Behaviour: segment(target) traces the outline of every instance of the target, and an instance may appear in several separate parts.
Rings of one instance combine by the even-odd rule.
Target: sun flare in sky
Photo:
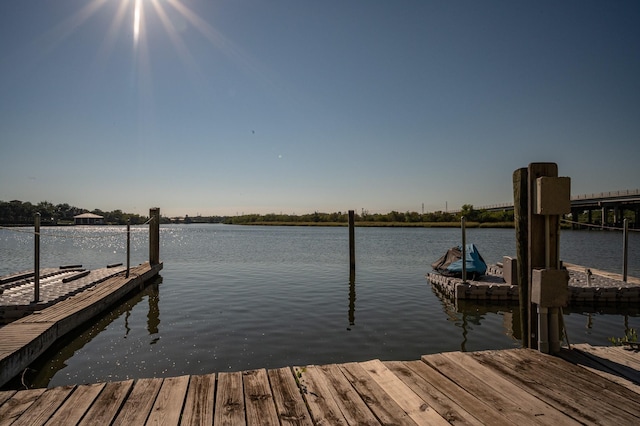
[[[143,0],[135,0],[134,10],[133,31],[133,36],[134,46],[137,46],[140,30],[140,25],[141,5],[141,1]]]

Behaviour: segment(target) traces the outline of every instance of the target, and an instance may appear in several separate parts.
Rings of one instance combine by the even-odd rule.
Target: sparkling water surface
[[[462,303],[458,305],[439,297],[425,278],[432,262],[461,240],[460,229],[420,228],[356,228],[356,273],[352,280],[349,271],[348,231],[346,227],[257,227],[211,224],[161,225],[161,279],[65,339],[36,363],[24,378],[33,386],[53,386],[146,377],[160,377],[300,365],[336,363],[374,359],[391,360],[419,359],[422,354],[450,351],[514,348],[520,346],[518,305]],[[126,235],[124,226],[42,228],[40,265],[48,267],[80,263],[87,268],[99,268],[111,263],[126,262]],[[561,231],[561,256],[564,261],[620,273],[622,269],[622,235],[617,232],[585,231]],[[607,346],[609,337],[622,337],[628,327],[640,328],[638,308],[628,307],[621,311],[583,308],[564,311],[571,343],[584,342]],[[33,268],[33,228],[19,228],[11,230],[0,229],[0,275]],[[515,233],[513,229],[467,229],[467,241],[475,243],[488,264],[499,262],[504,255],[515,255]],[[134,226],[131,234],[132,266],[148,259],[148,227]],[[640,276],[640,235],[632,232],[629,239],[629,276]]]

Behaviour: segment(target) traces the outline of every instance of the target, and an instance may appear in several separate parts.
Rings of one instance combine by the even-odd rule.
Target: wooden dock
[[[120,264],[92,270],[83,269],[80,265],[67,267],[63,266],[58,268],[46,268],[40,270],[39,290],[39,300],[34,302],[34,271],[27,271],[0,278],[0,324],[6,324],[37,311],[41,310],[104,281],[124,271],[125,267]]]
[[[573,305],[595,303],[599,304],[616,303],[635,303],[640,302],[640,279],[633,277],[628,277],[627,282],[623,282],[622,275],[566,263],[564,265],[569,272],[569,291],[568,304]],[[503,274],[502,267],[490,264],[486,275],[477,280],[468,280],[464,283],[461,278],[449,277],[433,272],[427,274],[426,278],[442,295],[454,300],[503,301],[519,302],[519,287]]]
[[[534,350],[520,349],[468,353],[456,352],[428,355],[414,361],[372,361],[317,366],[291,367],[164,378],[145,378],[117,382],[0,392],[0,425],[62,425],[87,424],[140,425],[145,424],[198,425],[415,425],[438,424],[471,425],[570,425],[574,424],[615,425],[637,424],[640,407],[640,353],[621,347],[592,347],[588,345],[575,345],[572,350],[563,350],[560,357],[542,354]]]
[[[16,376],[17,376],[58,339],[67,333],[108,309],[133,290],[140,287],[162,269],[162,263],[152,265],[145,263],[131,269],[127,278],[124,270],[105,278],[104,271],[96,276],[97,282],[87,283],[79,281],[82,291],[68,293],[55,303],[42,308],[22,318],[0,327],[0,387]],[[52,289],[42,292],[54,294]],[[88,274],[87,279],[91,278]]]

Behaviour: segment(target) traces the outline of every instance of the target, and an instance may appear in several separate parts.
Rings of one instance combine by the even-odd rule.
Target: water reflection
[[[355,281],[355,272],[353,269],[350,271],[349,286],[349,308],[348,315],[349,327],[347,327],[347,330],[351,331],[351,326],[355,326],[355,302],[356,298]]]
[[[502,316],[502,322],[503,334],[517,341],[521,341],[520,324],[520,316],[518,306],[511,303],[503,302],[454,300],[449,298],[440,292],[437,288],[432,286],[432,290],[439,298],[448,320],[461,329],[461,336],[460,351],[466,352],[469,339],[469,332],[473,330],[475,326],[480,327],[488,315],[498,315]]]
[[[125,332],[123,337],[127,338],[130,332],[129,321],[132,311],[143,299],[148,298],[147,332],[151,336],[155,336],[150,342],[151,346],[159,340],[160,311],[159,306],[159,286],[163,278],[159,276],[141,291],[134,294],[128,299],[112,309],[107,313],[95,319],[85,327],[69,334],[61,339],[33,363],[22,376],[14,379],[5,386],[8,389],[40,388],[47,387],[52,378],[59,372],[68,366],[67,361],[116,320],[124,315],[124,324]]]
[[[588,304],[574,305],[563,308],[563,319],[566,328],[565,343],[588,343],[598,345],[608,345],[611,337],[622,337],[628,333],[634,328],[629,319],[637,318],[640,314],[640,306],[634,303],[602,304]],[[441,293],[436,287],[432,287],[433,293],[439,298],[445,314],[448,320],[461,329],[460,351],[466,351],[471,331],[478,327],[493,314],[497,314],[503,317],[502,329],[504,334],[520,342],[522,341],[521,320],[519,304],[512,302],[503,302],[454,300]],[[614,317],[620,318],[622,328],[611,322]]]
[[[150,343],[152,345],[157,343],[160,338],[159,335],[160,313],[159,306],[159,297],[158,284],[154,283],[151,287],[156,289],[148,294],[148,303],[149,305],[147,319],[147,329],[150,336],[155,336]]]

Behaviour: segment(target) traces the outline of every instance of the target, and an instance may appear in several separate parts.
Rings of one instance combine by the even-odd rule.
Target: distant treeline
[[[513,223],[514,217],[513,211],[499,212],[491,212],[484,210],[475,210],[472,205],[465,204],[459,212],[453,213],[439,211],[431,213],[405,212],[405,213],[394,211],[384,214],[371,214],[364,210],[355,215],[356,222],[365,222],[373,227],[377,224],[383,226],[390,224],[400,224],[441,223],[441,224],[459,222],[463,215],[468,222],[485,223]],[[325,213],[315,212],[310,214],[298,215],[276,214],[267,214],[263,215],[255,214],[228,217],[222,222],[228,224],[267,224],[271,223],[286,224],[335,224],[348,223],[348,212]]]
[[[22,202],[17,200],[8,202],[0,201],[0,225],[33,225],[35,216],[38,211],[41,215],[41,224],[46,225],[58,225],[73,224],[74,220],[74,216],[88,212],[103,216],[105,224],[124,225],[129,220],[132,225],[141,224],[145,223],[148,218],[140,215],[128,213],[124,213],[120,210],[115,210],[108,213],[98,209],[91,210],[75,207],[65,203],[56,205],[46,201],[35,204],[28,202]]]
[[[0,225],[33,225],[36,212],[41,213],[41,225],[62,225],[73,224],[74,216],[88,212],[103,216],[105,224],[124,225],[129,220],[132,225],[146,223],[148,217],[116,210],[108,212],[97,209],[91,210],[75,207],[65,203],[56,205],[46,201],[35,204],[15,200],[8,202],[0,201]],[[420,224],[431,224],[445,226],[452,226],[459,222],[463,215],[469,223],[486,224],[490,226],[510,226],[514,219],[513,211],[491,212],[482,209],[476,210],[471,204],[466,204],[456,213],[438,211],[433,213],[404,212],[392,211],[385,214],[376,213],[372,214],[363,209],[354,219],[362,226],[423,226]],[[252,214],[233,216],[208,216],[186,217],[179,219],[160,218],[162,223],[218,223],[248,225],[268,224],[307,225],[339,225],[348,223],[348,212],[321,213],[316,212],[309,214],[298,215],[278,214]]]

